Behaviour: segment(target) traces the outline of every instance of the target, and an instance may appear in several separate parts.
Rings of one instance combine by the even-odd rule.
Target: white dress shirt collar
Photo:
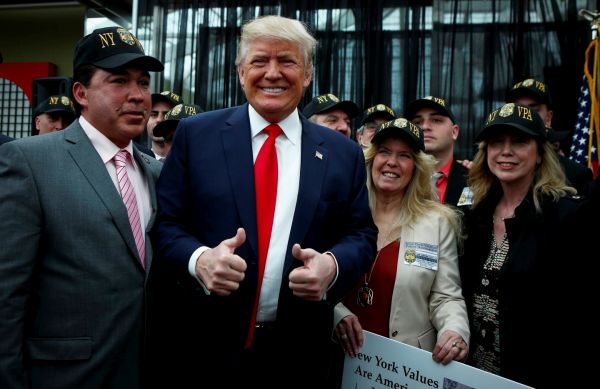
[[[81,115],[79,118],[79,123],[90,140],[93,146],[97,151],[101,158],[104,164],[111,160],[121,148],[116,145],[102,133],[98,130]],[[134,155],[132,142],[130,141],[128,145],[124,149],[130,153],[133,158]],[[135,161],[133,166],[136,166]]]
[[[287,138],[295,145],[300,141],[302,127],[300,119],[296,109],[283,120],[277,123],[280,127]],[[260,134],[263,129],[272,123],[267,121],[261,116],[258,113],[250,104],[249,106],[249,115],[252,138]]]

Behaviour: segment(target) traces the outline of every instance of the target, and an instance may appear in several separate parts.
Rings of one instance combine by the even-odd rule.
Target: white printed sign
[[[485,389],[489,388],[500,389],[521,389],[530,387],[455,361],[444,366],[432,360],[431,353],[364,330],[365,342],[358,355],[352,359],[346,355],[343,376],[342,389]]]

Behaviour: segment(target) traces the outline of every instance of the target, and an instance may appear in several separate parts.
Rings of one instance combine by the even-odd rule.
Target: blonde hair
[[[439,203],[430,179],[435,169],[435,161],[434,157],[420,150],[412,153],[415,167],[413,172],[413,176],[406,189],[400,204],[400,210],[398,218],[392,227],[393,230],[400,229],[404,226],[414,224],[418,218],[423,216],[432,211],[437,213],[449,222],[456,235],[458,242],[458,246],[461,247],[462,238],[461,227],[461,212],[455,207]],[[370,210],[374,212],[377,206],[377,202],[372,175],[373,162],[376,155],[382,142],[378,144],[372,143],[365,153],[365,158],[367,173],[367,185]]]
[[[255,40],[261,38],[270,38],[290,42],[298,45],[304,58],[304,63],[307,74],[313,75],[313,58],[317,42],[315,38],[309,33],[307,25],[297,20],[274,15],[269,15],[256,18],[246,23],[242,27],[235,64],[238,67],[243,63],[248,52],[250,44]]]
[[[541,163],[537,165],[532,185],[533,197],[536,212],[541,213],[541,202],[543,196],[549,196],[555,201],[568,194],[577,194],[576,189],[567,185],[566,181],[566,177],[554,150],[549,142],[536,140],[537,147],[537,151],[541,157]],[[469,173],[468,184],[473,194],[473,208],[477,207],[487,196],[493,187],[499,187],[500,183],[497,177],[491,172],[487,163],[487,141],[484,140],[479,143],[477,152],[473,160],[473,165]]]

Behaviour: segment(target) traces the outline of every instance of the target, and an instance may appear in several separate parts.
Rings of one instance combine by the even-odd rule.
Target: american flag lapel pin
[[[321,160],[323,159],[323,157],[322,153],[321,153],[318,151],[315,152],[315,157]]]

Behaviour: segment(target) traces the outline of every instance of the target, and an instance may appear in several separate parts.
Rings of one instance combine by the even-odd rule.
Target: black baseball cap
[[[405,115],[407,119],[412,120],[415,118],[417,112],[421,109],[426,107],[431,108],[437,111],[440,115],[446,116],[450,118],[453,124],[456,124],[456,119],[445,100],[441,98],[433,96],[426,96],[426,97],[415,100],[411,102],[407,105]]]
[[[526,106],[511,103],[507,103],[498,109],[489,114],[483,129],[477,134],[475,140],[480,141],[487,138],[498,130],[509,127],[527,135],[537,139],[546,140],[546,128],[541,118],[537,112]]]
[[[166,113],[164,120],[160,122],[154,127],[153,132],[154,137],[166,137],[171,130],[175,130],[180,120],[197,114],[203,112],[200,106],[193,104],[178,104]]]
[[[37,105],[33,111],[33,115],[34,117],[44,113],[59,113],[65,116],[69,117],[73,119],[76,117],[76,114],[72,100],[68,96],[64,95],[52,95]]]
[[[410,146],[416,151],[425,151],[423,129],[404,118],[398,118],[394,120],[386,122],[378,126],[372,140],[372,143],[379,145],[386,139],[393,136],[399,136],[409,143]]]
[[[152,105],[159,101],[164,101],[171,105],[171,108],[179,104],[183,104],[184,102],[179,94],[166,90],[168,91],[163,91],[159,93],[155,93],[151,95]]]
[[[383,104],[377,104],[377,105],[370,107],[364,111],[363,116],[361,123],[364,124],[375,119],[376,118],[381,117],[387,121],[395,119],[396,115],[395,111],[391,108]]]
[[[317,114],[337,108],[345,112],[351,119],[357,116],[360,112],[358,106],[353,102],[348,100],[346,101],[341,101],[336,95],[329,93],[314,97],[309,104],[307,104],[303,110],[303,114],[308,118],[315,114]]]
[[[546,84],[538,80],[531,78],[515,83],[506,95],[505,101],[510,103],[522,96],[528,96],[532,98],[538,103],[545,104],[549,107],[552,105],[550,95]]]
[[[77,43],[75,50],[73,66],[74,70],[84,65],[92,65],[107,70],[122,67],[135,61],[135,64],[148,71],[163,71],[165,66],[157,59],[151,56],[146,55],[142,46],[138,39],[130,32],[125,28],[118,26],[109,27],[100,28],[85,36]]]

